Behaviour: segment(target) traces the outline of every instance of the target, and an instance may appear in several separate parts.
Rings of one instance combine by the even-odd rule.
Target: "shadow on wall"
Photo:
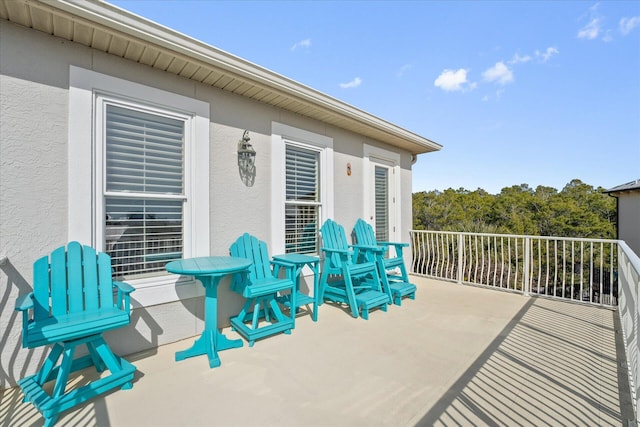
[[[0,389],[17,386],[16,380],[24,377],[28,374],[29,366],[40,366],[47,355],[41,349],[22,349],[20,336],[22,329],[22,323],[21,314],[14,310],[15,300],[11,298],[15,287],[19,296],[33,291],[31,287],[21,274],[14,267],[8,259],[4,258],[0,268],[6,275],[6,282],[0,300],[0,307],[2,307],[3,323],[0,334],[1,361],[0,366]],[[18,362],[20,352],[26,352],[26,356]]]

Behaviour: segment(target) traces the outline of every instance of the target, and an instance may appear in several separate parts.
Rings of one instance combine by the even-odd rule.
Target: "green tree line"
[[[413,194],[413,228],[418,230],[455,231],[482,233],[516,234],[586,238],[615,238],[616,204],[615,198],[605,193],[602,187],[595,188],[575,178],[559,191],[551,187],[539,186],[534,189],[525,184],[502,188],[499,194],[493,195],[480,188],[474,191],[470,191],[463,188],[440,191],[418,192]]]

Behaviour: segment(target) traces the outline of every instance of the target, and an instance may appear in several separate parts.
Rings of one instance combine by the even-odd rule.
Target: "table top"
[[[190,258],[178,260],[167,263],[165,267],[168,272],[176,274],[194,275],[221,274],[225,274],[237,272],[247,269],[252,263],[249,259],[227,256],[211,256],[209,257],[204,257]]]
[[[317,262],[320,260],[317,256],[312,256],[303,254],[293,253],[289,253],[287,254],[273,255],[274,259],[296,264],[303,264]]]

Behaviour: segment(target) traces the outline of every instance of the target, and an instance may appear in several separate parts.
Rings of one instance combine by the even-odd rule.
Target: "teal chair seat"
[[[67,247],[61,247],[34,263],[34,279],[33,292],[20,296],[16,302],[16,310],[23,313],[22,345],[26,348],[53,346],[39,371],[18,381],[27,402],[32,403],[42,414],[45,420],[45,426],[52,426],[57,420],[60,413],[115,388],[130,389],[136,368],[130,363],[112,352],[102,335],[106,331],[126,326],[130,321],[130,294],[135,289],[128,284],[112,281],[111,258],[77,242],[70,242]],[[111,373],[79,387],[67,387],[70,373],[91,366],[101,373],[107,369]],[[79,345],[85,345],[88,351],[87,355],[76,358],[75,353]],[[54,385],[50,388],[44,384],[52,381]]]
[[[117,308],[105,308],[89,313],[77,313],[61,317],[51,317],[39,322],[33,322],[28,325],[27,330],[26,346],[32,348],[59,342],[75,340],[86,336],[86,329],[101,333],[113,329],[128,325],[130,320],[128,314]],[[82,329],[78,329],[78,325],[83,325]]]

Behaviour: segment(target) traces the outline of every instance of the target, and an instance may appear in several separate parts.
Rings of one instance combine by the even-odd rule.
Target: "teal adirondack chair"
[[[266,243],[249,234],[245,233],[230,246],[230,255],[248,259],[253,262],[247,273],[235,274],[232,279],[231,290],[241,294],[247,299],[243,307],[238,315],[230,319],[232,327],[249,342],[249,346],[254,346],[255,340],[283,332],[289,334],[294,327],[295,315],[295,310],[290,310],[290,316],[286,317],[281,311],[277,301],[278,293],[288,291],[294,300],[296,295],[293,291],[295,284],[295,266],[274,260],[270,260]],[[285,278],[275,277],[273,267],[276,263],[288,273]],[[293,307],[296,301],[292,301]]]
[[[411,299],[415,299],[415,295],[417,288],[414,284],[410,283],[407,272],[403,256],[403,248],[410,245],[406,243],[388,242],[380,242],[376,241],[375,234],[373,227],[362,219],[358,219],[354,228],[353,233],[354,241],[365,246],[378,246],[382,248],[382,252],[363,251],[363,255],[367,260],[377,262],[380,276],[386,275],[387,280],[382,282],[388,284],[386,290],[396,305],[400,306],[402,302],[402,298],[407,296]],[[394,248],[395,256],[389,250],[390,246]],[[401,274],[395,274],[397,270]]]
[[[390,302],[389,295],[382,291],[381,282],[376,263],[372,261],[358,262],[360,251],[365,250],[376,252],[382,251],[377,246],[349,245],[343,227],[329,218],[321,227],[322,249],[325,255],[320,284],[320,296],[319,301],[330,300],[349,305],[352,316],[356,318],[361,314],[363,319],[368,319],[369,310],[379,306],[383,311],[387,311],[387,306]]]
[[[105,253],[97,253],[93,248],[71,241],[67,247],[61,247],[53,251],[50,256],[45,256],[34,262],[34,281],[33,292],[19,297],[16,303],[16,310],[23,312],[22,344],[26,349],[49,345],[53,346],[41,369],[35,374],[18,381],[27,402],[31,402],[42,414],[45,419],[45,426],[53,426],[60,413],[114,388],[128,389],[132,387],[132,382],[136,368],[130,363],[112,352],[102,335],[106,331],[126,326],[130,321],[130,294],[135,289],[128,284],[112,281],[111,258]],[[107,369],[112,373],[75,389],[67,390],[67,383],[70,373],[93,365],[99,373]],[[76,347],[86,344],[88,355],[74,359]],[[55,380],[51,394],[43,386],[51,380]],[[114,290],[118,291],[114,302]]]

